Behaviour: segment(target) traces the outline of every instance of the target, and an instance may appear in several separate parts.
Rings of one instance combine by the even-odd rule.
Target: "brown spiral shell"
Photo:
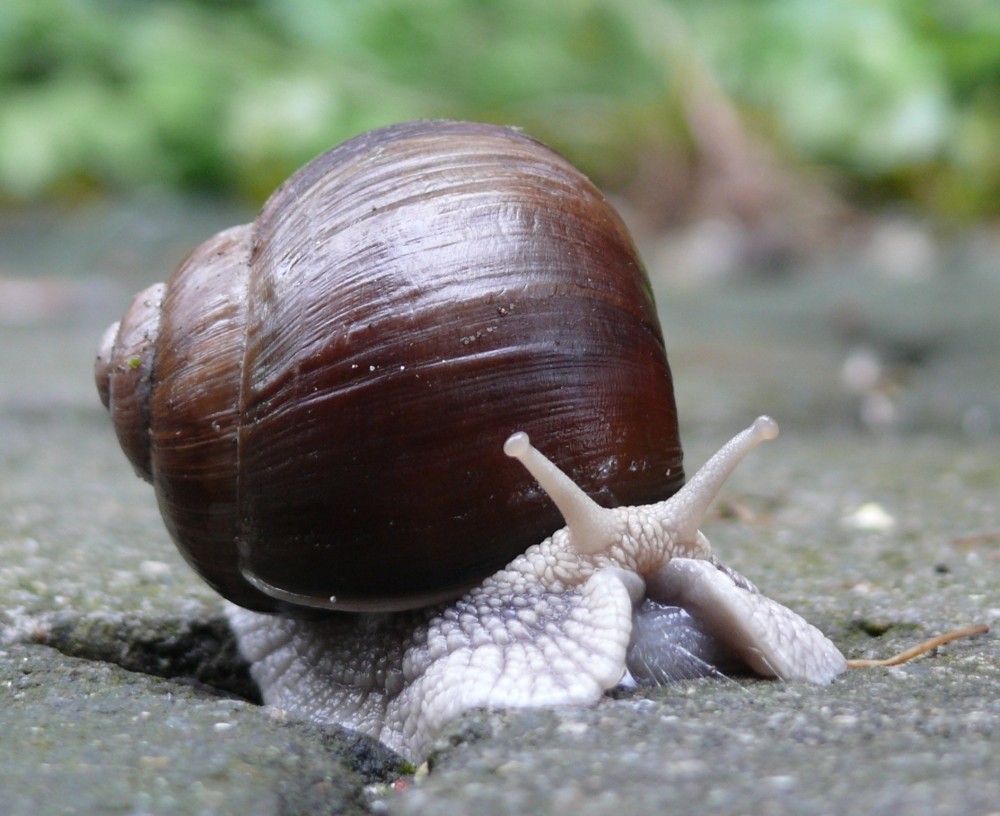
[[[251,608],[395,609],[418,606],[455,596],[561,526],[558,513],[530,477],[502,454],[503,440],[522,429],[600,504],[645,504],[676,492],[684,479],[671,377],[649,283],[625,225],[597,189],[556,152],[510,128],[438,121],[402,124],[363,134],[317,157],[276,190],[255,222],[222,232],[198,247],[167,282],[142,292],[124,319],[107,333],[96,365],[98,386],[123,448],[139,474],[153,482],[166,525],[185,557],[223,596]]]

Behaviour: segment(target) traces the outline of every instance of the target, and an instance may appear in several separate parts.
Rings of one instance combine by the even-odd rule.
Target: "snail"
[[[827,684],[847,666],[843,655],[820,631],[716,560],[698,524],[728,475],[754,445],[777,434],[776,422],[763,416],[737,435],[685,483],[670,369],[647,275],[621,218],[592,183],[556,152],[514,129],[463,122],[426,121],[390,126],[346,141],[304,166],[271,196],[254,222],[222,232],[195,249],[168,281],[140,293],[128,313],[104,335],[96,364],[96,383],[124,451],[138,474],[153,483],[164,522],[185,559],[229,602],[227,615],[265,702],[314,720],[336,723],[374,736],[409,759],[419,759],[445,724],[471,707],[591,704],[620,682],[655,683],[740,669],[771,677]]]

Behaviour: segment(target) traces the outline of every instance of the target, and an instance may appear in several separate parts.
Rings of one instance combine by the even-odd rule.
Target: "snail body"
[[[139,474],[152,482],[168,529],[187,561],[230,602],[230,621],[267,703],[370,733],[412,759],[420,756],[445,721],[476,706],[590,703],[625,678],[657,682],[670,675],[675,658],[649,642],[680,643],[674,609],[685,615],[684,660],[709,674],[722,654],[766,676],[827,682],[844,667],[842,655],[817,630],[715,561],[697,524],[724,479],[749,448],[778,430],[766,417],[739,434],[685,485],[670,372],[647,278],[626,228],[596,188],[555,152],[514,130],[468,123],[419,121],[355,137],[311,162],[274,193],[255,222],[222,232],[194,251],[167,283],[149,288],[105,336],[96,366],[97,385],[126,454]],[[542,441],[558,466],[534,449],[528,436]],[[633,630],[657,633],[630,645]]]

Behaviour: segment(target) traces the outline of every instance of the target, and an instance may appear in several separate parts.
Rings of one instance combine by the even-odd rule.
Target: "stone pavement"
[[[635,813],[1000,813],[1000,647],[995,633],[954,643],[901,668],[854,670],[827,688],[744,680],[695,682],[608,698],[596,709],[482,713],[467,717],[446,734],[416,778],[376,744],[293,721],[260,707],[222,619],[220,603],[177,556],[159,520],[151,488],[132,476],[93,390],[90,369],[99,334],[141,286],[164,276],[196,240],[225,219],[136,211],[16,222],[0,233],[0,448],[0,796],[4,813],[394,813],[398,814]],[[720,557],[825,631],[849,657],[882,656],[967,622],[1000,623],[1000,275],[996,243],[988,237],[936,256],[926,273],[893,278],[862,253],[782,279],[693,288],[654,274],[676,382],[689,471],[758,413],[771,412],[783,426],[781,438],[757,450],[735,475],[706,531]]]

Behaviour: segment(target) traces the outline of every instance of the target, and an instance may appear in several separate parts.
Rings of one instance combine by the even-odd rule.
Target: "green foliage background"
[[[295,168],[336,142],[371,127],[416,117],[461,117],[516,124],[563,150],[604,186],[627,191],[667,157],[696,162],[699,143],[690,126],[692,77],[722,89],[748,127],[791,165],[819,165],[855,200],[869,205],[901,201],[925,212],[957,221],[985,218],[1000,212],[1000,2],[985,0],[388,0],[0,0],[0,200],[23,202],[151,186],[204,189],[259,201]]]

